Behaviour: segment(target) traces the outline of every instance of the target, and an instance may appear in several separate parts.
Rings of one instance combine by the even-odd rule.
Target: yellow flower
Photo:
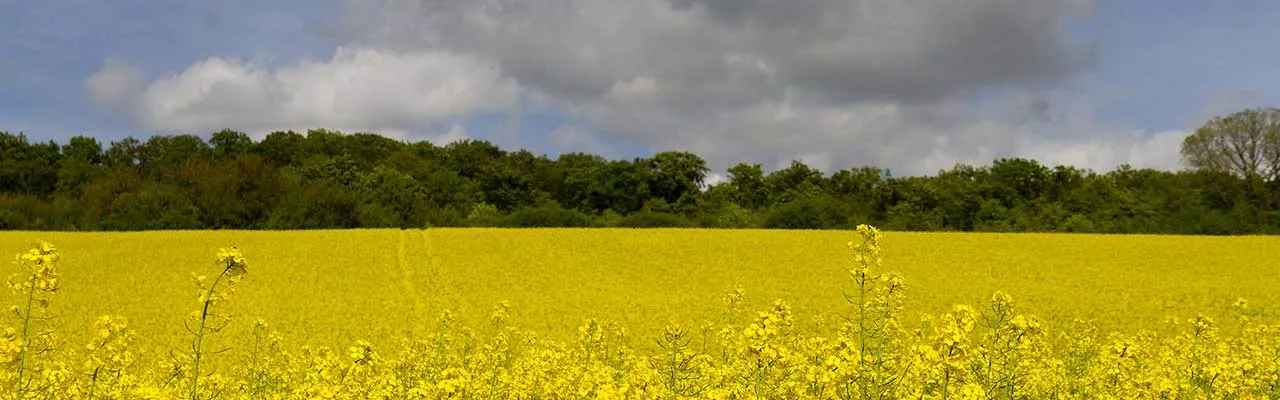
[[[228,249],[224,248],[220,249],[216,256],[216,263],[225,268],[230,276],[235,276],[247,273],[247,263],[243,256],[238,248],[234,246]]]

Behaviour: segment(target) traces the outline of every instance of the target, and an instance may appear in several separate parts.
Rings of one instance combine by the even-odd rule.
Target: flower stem
[[[19,360],[17,375],[17,388],[16,399],[21,400],[25,393],[25,385],[23,380],[25,369],[27,350],[30,344],[29,335],[30,321],[31,317],[30,315],[35,293],[36,287],[37,276],[33,273],[28,290],[27,304],[23,316],[23,327],[22,338],[23,342],[20,349]]]
[[[193,359],[192,380],[190,396],[191,400],[196,400],[198,392],[199,372],[202,353],[201,349],[207,317],[212,301],[212,297],[214,290],[221,279],[231,268],[227,267],[217,276],[210,286],[205,296],[199,326],[196,333],[193,348]]]

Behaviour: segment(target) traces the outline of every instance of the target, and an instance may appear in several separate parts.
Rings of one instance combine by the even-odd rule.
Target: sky
[[[567,152],[590,152],[610,158],[630,158],[667,150],[692,151],[707,160],[714,181],[736,162],[760,163],[769,171],[799,160],[825,172],[860,166],[888,167],[895,175],[932,174],[960,163],[984,165],[1004,156],[1106,171],[1121,165],[1177,171],[1181,140],[1212,117],[1280,102],[1280,53],[1272,50],[1280,32],[1280,1],[1085,0],[380,0],[176,1],[0,0],[0,130],[24,133],[30,140],[63,142],[75,135],[95,136],[105,143],[128,136],[207,134],[228,127],[260,138],[275,130],[336,129],[439,143],[472,137],[553,156]]]

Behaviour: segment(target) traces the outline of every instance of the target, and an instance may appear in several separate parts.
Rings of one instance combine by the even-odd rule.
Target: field
[[[856,236],[848,231],[644,230],[395,229],[334,231],[231,231],[96,233],[2,232],[3,251],[14,255],[39,238],[56,244],[63,253],[62,282],[56,309],[70,327],[87,327],[98,314],[126,315],[144,336],[164,340],[186,337],[180,326],[194,298],[190,274],[216,274],[211,258],[219,247],[238,246],[253,265],[233,304],[243,320],[266,319],[286,337],[329,346],[414,333],[412,328],[433,328],[435,317],[445,309],[473,325],[485,319],[498,302],[510,301],[513,324],[558,339],[570,339],[586,318],[617,322],[647,345],[667,322],[718,321],[725,308],[723,295],[737,286],[745,290],[744,310],[764,310],[777,298],[789,302],[803,321],[816,312],[830,317],[848,309],[841,292],[852,288],[848,272],[852,259],[845,244]],[[907,282],[907,317],[945,312],[954,304],[981,304],[999,289],[1011,295],[1027,313],[1040,316],[1053,328],[1070,322],[1072,318],[1092,318],[1105,330],[1160,329],[1165,318],[1221,313],[1239,296],[1264,313],[1280,305],[1280,274],[1274,274],[1280,238],[887,232],[885,237],[884,270],[899,272]]]
[[[54,294],[49,308],[64,339],[75,344],[89,340],[94,319],[100,315],[126,316],[141,348],[159,349],[188,347],[191,337],[182,324],[199,304],[191,274],[218,275],[213,256],[219,247],[237,246],[250,265],[226,310],[235,315],[231,327],[208,340],[209,347],[237,347],[259,317],[290,343],[343,347],[365,339],[375,348],[395,348],[403,337],[425,337],[437,331],[437,316],[449,309],[462,325],[487,333],[493,307],[505,300],[510,306],[509,324],[561,343],[578,342],[586,319],[615,323],[627,331],[626,344],[640,352],[661,352],[655,342],[669,325],[727,324],[725,295],[737,287],[744,290],[742,322],[781,299],[788,304],[799,333],[833,335],[838,317],[855,310],[841,294],[857,289],[849,273],[856,263],[847,242],[858,239],[857,231],[827,231],[528,229],[332,230],[328,231],[197,231],[113,233],[0,232],[0,249],[11,254],[25,251],[35,239],[53,242],[61,255],[59,271],[62,289]],[[1269,321],[1280,300],[1280,275],[1273,273],[1280,238],[886,232],[883,237],[883,271],[899,272],[907,285],[900,318],[907,327],[917,327],[920,316],[947,313],[956,304],[985,305],[997,290],[1011,295],[1020,312],[1039,316],[1046,331],[1067,331],[1075,318],[1090,319],[1101,331],[1178,333],[1200,311],[1219,321],[1230,320],[1231,305],[1239,298],[1247,299],[1254,321]],[[236,359],[224,356],[208,364],[224,368]],[[15,294],[6,305],[22,304],[23,298]],[[1177,328],[1164,323],[1170,317],[1181,323]],[[12,264],[6,272],[21,271]]]

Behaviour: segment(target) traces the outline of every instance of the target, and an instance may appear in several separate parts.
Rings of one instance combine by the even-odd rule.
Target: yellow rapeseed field
[[[1280,394],[1280,327],[1269,325],[1275,305],[1277,238],[1002,234],[886,233],[867,227],[854,231],[496,229],[368,230],[287,232],[239,231],[108,233],[0,232],[0,249],[19,255],[9,267],[11,312],[0,345],[0,398],[657,398],[1277,398]]]
[[[668,322],[694,323],[717,318],[724,309],[720,298],[735,287],[745,290],[744,308],[763,309],[779,298],[788,301],[802,318],[843,308],[841,291],[849,288],[846,273],[848,231],[688,230],[674,229],[395,229],[314,231],[197,231],[110,233],[0,232],[0,252],[18,253],[37,240],[48,240],[64,251],[65,289],[58,294],[62,323],[86,327],[98,314],[124,314],[151,339],[166,340],[184,333],[173,328],[188,312],[174,306],[189,302],[191,273],[209,274],[208,257],[219,247],[237,246],[256,262],[252,282],[239,290],[236,303],[245,318],[264,318],[288,337],[307,338],[316,344],[339,345],[353,337],[390,338],[433,323],[434,316],[446,308],[469,325],[485,319],[493,306],[508,300],[515,324],[558,339],[570,338],[586,317],[616,322],[634,332],[656,333]],[[1261,312],[1280,305],[1280,257],[1280,238],[891,232],[886,239],[885,268],[902,274],[911,288],[906,307],[909,314],[946,312],[953,304],[977,304],[999,289],[1020,300],[1025,310],[1041,317],[1052,326],[1078,318],[1093,318],[1102,329],[1157,328],[1166,318],[1225,312],[1236,298],[1245,297]]]

